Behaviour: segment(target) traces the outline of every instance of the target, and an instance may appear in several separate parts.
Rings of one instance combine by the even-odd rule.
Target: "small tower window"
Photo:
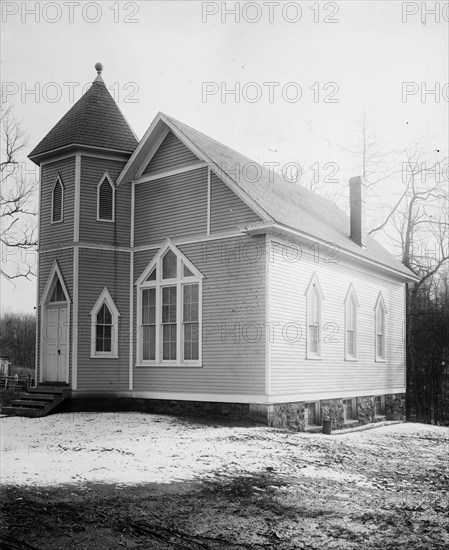
[[[91,320],[91,358],[107,357],[110,358],[118,358],[118,340],[119,320],[120,314],[107,288],[105,287],[90,312]]]
[[[107,173],[106,173],[101,180],[98,185],[97,192],[97,220],[102,221],[114,221],[114,211],[115,193],[115,189]]]
[[[54,185],[52,193],[52,223],[60,222],[63,221],[63,204],[64,188],[59,174]]]

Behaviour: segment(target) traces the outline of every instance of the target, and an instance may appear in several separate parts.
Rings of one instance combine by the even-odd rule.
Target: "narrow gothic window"
[[[375,309],[376,340],[376,361],[384,361],[386,357],[386,346],[385,323],[385,318],[386,310],[382,294],[380,292]]]
[[[322,304],[323,296],[317,275],[314,273],[306,291],[307,309],[307,358],[321,358],[321,344],[322,340],[321,329]]]
[[[96,325],[96,352],[111,352],[112,332],[112,326],[113,326],[111,313],[106,305],[107,304],[103,304],[97,314]]]

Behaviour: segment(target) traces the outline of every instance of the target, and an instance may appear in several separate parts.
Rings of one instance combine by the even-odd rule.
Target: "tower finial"
[[[103,70],[103,64],[101,62],[97,62],[95,65],[95,69],[96,69],[98,75],[102,75],[101,74]]]

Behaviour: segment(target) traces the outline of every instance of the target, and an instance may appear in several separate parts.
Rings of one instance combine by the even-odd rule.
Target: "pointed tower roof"
[[[72,146],[84,146],[121,152],[132,153],[138,144],[138,139],[106,87],[101,75],[103,67],[101,63],[97,63],[95,67],[97,71],[97,76],[92,85],[87,91],[40,142],[29,155],[29,158],[38,164],[41,158],[56,150],[65,149]]]

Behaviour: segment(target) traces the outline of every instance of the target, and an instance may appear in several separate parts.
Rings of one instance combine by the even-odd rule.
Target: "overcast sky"
[[[383,143],[399,148],[415,140],[425,142],[430,151],[448,151],[448,74],[449,28],[447,2],[348,1],[334,2],[227,2],[227,13],[222,2],[173,1],[115,2],[107,0],[99,2],[2,2],[1,73],[3,94],[30,136],[29,152],[80,97],[83,88],[97,76],[93,65],[100,60],[104,66],[103,77],[138,137],[142,136],[159,110],[165,112],[262,163],[277,162],[280,168],[293,161],[304,167],[303,182],[317,173],[322,183],[326,175],[343,182],[356,173],[358,161],[346,151],[360,145],[360,121],[364,115]],[[28,283],[18,283],[16,288],[2,281],[2,310],[34,311],[35,299],[35,279]],[[437,13],[429,13],[437,5]]]

